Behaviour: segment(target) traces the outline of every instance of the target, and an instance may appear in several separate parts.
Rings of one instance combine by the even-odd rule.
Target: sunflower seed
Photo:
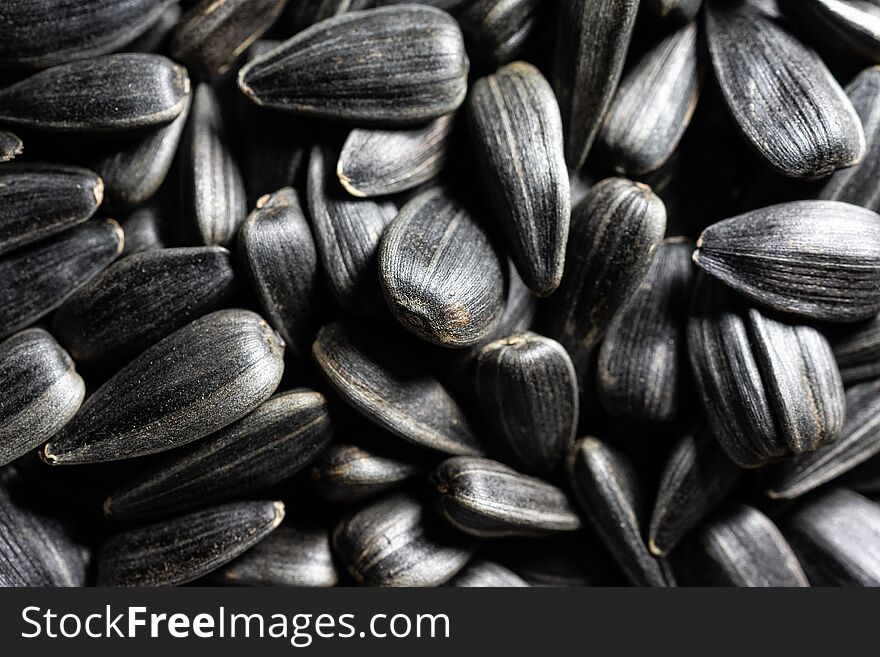
[[[221,247],[195,247],[146,251],[121,259],[95,277],[70,297],[53,317],[52,331],[78,362],[92,367],[104,362],[123,362],[193,320],[221,305],[232,294],[234,277],[228,251]]]
[[[325,499],[339,503],[348,503],[362,500],[397,486],[407,480],[422,472],[421,464],[393,455],[347,443],[330,445],[316,461],[311,470],[311,478],[320,495]]]
[[[138,37],[126,46],[125,50],[131,52],[157,53],[167,51],[167,47],[170,37],[182,14],[182,9],[176,1],[172,0],[156,22]]]
[[[488,587],[492,588],[529,587],[530,585],[515,573],[502,565],[488,561],[481,560],[473,562],[467,566],[455,577],[449,582],[449,586],[460,587]]]
[[[260,199],[255,210],[243,224],[239,237],[240,250],[250,281],[267,316],[282,336],[292,355],[301,358],[307,356],[314,334],[312,317],[318,283],[318,263],[314,240],[295,191],[289,187]]]
[[[477,542],[472,538],[452,533],[433,518],[418,499],[408,493],[400,492],[386,496],[343,519],[334,530],[332,541],[335,552],[358,585],[403,587],[420,586],[435,586],[445,583],[463,568],[475,552]]]
[[[787,2],[785,6],[789,14],[793,15],[801,26],[809,32],[810,36],[823,43],[865,58],[872,62],[880,62],[880,6],[873,0],[805,0],[797,2]]]
[[[803,455],[783,465],[773,478],[768,494],[773,499],[792,499],[810,491],[836,478],[869,459],[880,452],[880,379],[851,387],[846,394],[847,418],[840,436],[834,443],[814,452]]]
[[[785,518],[782,528],[813,584],[819,586],[829,585],[844,586],[880,586],[880,506],[849,490],[835,488],[813,498],[797,508]]]
[[[640,481],[632,465],[622,453],[592,437],[587,437],[577,442],[569,458],[569,471],[572,488],[585,514],[631,583],[637,586],[675,586],[674,578],[666,562],[655,558],[649,551],[642,536],[645,524],[644,503]]]
[[[23,153],[23,142],[18,136],[11,132],[0,129],[0,162],[6,162],[11,160]]]
[[[702,6],[703,0],[645,0],[645,4],[646,8],[659,18],[665,20],[673,21],[677,23],[686,23],[694,19]]]
[[[468,100],[468,114],[478,162],[482,163],[483,178],[494,202],[496,214],[506,234],[516,266],[528,287],[541,296],[548,296],[558,287],[563,270],[571,207],[568,175],[564,157],[562,127],[557,104],[550,85],[535,67],[525,62],[514,62],[475,83]]]
[[[232,153],[228,142],[218,99],[214,91],[205,83],[196,88],[193,105],[181,143],[181,185],[184,207],[190,215],[191,228],[201,244],[226,246],[234,240],[239,227],[247,215],[246,194],[242,177]]]
[[[126,238],[122,257],[146,251],[159,250],[165,248],[165,228],[160,209],[154,205],[149,205],[133,212],[120,223]]]
[[[845,407],[843,387],[828,341],[813,327],[786,324],[739,305],[730,291],[707,277],[699,277],[688,328],[688,346],[692,369],[699,394],[716,438],[732,460],[742,467],[757,467],[785,457],[813,451],[836,439],[842,427]]]
[[[778,528],[761,512],[751,507],[739,504],[711,521],[686,545],[689,560],[682,565],[683,577],[690,585],[707,586],[762,587],[808,587],[809,583],[796,556]]]
[[[597,389],[602,405],[613,416],[621,416],[652,423],[667,423],[677,416],[688,382],[688,376],[685,352],[685,332],[694,271],[691,261],[692,246],[687,240],[674,238],[661,244],[646,275],[627,303],[616,314],[600,347],[597,370]]]
[[[473,455],[482,453],[482,447],[462,409],[437,380],[429,374],[420,355],[398,340],[382,339],[368,331],[356,331],[338,321],[321,328],[312,349],[313,359],[341,398],[370,420],[390,432],[412,443],[444,453]]]
[[[573,210],[563,282],[549,302],[546,317],[550,336],[560,341],[569,352],[576,366],[597,345],[617,311],[624,305],[643,278],[663,237],[667,217],[663,203],[646,185],[621,178],[611,178],[603,181],[592,187],[586,197]]]
[[[698,43],[698,32],[696,24],[692,22],[671,33],[647,52],[624,78],[609,109],[598,137],[598,143],[609,155],[614,169],[623,173],[646,174],[657,170],[667,162],[677,147],[687,128],[697,104],[702,80],[703,69]]]
[[[798,40],[784,25],[747,4],[713,1],[707,4],[705,15],[709,48],[717,79],[728,106],[741,132],[759,154],[778,172],[786,176],[800,178],[818,178],[859,162],[865,151],[865,136],[858,116],[848,98],[817,54]]]
[[[578,390],[575,370],[565,349],[556,341],[531,333],[522,333],[503,338],[487,345],[481,350],[476,363],[476,388],[483,412],[497,433],[516,456],[530,471],[541,476],[552,476],[558,472],[573,444],[578,420]]]
[[[126,209],[135,207],[150,199],[163,183],[170,168],[189,114],[190,96],[185,97],[184,107],[180,114],[170,123],[165,126],[151,129],[147,134],[121,145],[111,144],[112,150],[91,161],[90,165],[104,180],[107,206],[114,209]]]
[[[687,432],[674,446],[664,468],[651,519],[648,543],[651,553],[664,558],[676,547],[680,540],[720,503],[725,499],[740,479],[742,472],[722,451],[708,427],[702,425],[699,429]]]
[[[287,5],[294,34],[314,24],[329,18],[351,11],[366,9],[375,5],[374,0],[298,0]]]
[[[138,586],[142,587],[173,586],[187,583],[223,565],[238,556],[270,534],[284,519],[284,506],[281,502],[263,501],[230,503],[177,518],[122,532],[110,538],[100,549],[97,560],[99,586]]]
[[[554,76],[554,86],[559,103],[566,139],[566,160],[572,169],[581,168],[601,127],[603,118],[612,101],[621,76],[634,26],[639,4],[638,0],[562,0],[559,7]]]
[[[358,197],[373,197],[406,191],[432,179],[440,173],[446,162],[453,125],[453,114],[432,120],[423,126],[408,129],[388,130],[356,128],[349,133],[338,160],[336,174],[344,188],[352,195]]]
[[[458,17],[468,46],[468,52],[472,53],[477,63],[487,68],[495,68],[516,59],[522,52],[537,25],[541,0],[476,0],[469,3]]]
[[[876,317],[861,324],[848,325],[842,330],[831,332],[829,338],[843,380],[846,385],[867,381],[880,377],[880,314]]]
[[[281,381],[284,343],[259,316],[249,311],[231,309],[217,311],[188,324],[150,348],[122,369],[89,397],[75,418],[43,448],[42,457],[50,464],[98,463],[160,452],[194,441],[222,428],[246,415],[270,396]]]
[[[5,391],[0,401],[0,466],[7,464],[43,443],[64,426],[76,412],[84,398],[85,388],[83,380],[77,373],[69,356],[45,330],[29,329],[16,334],[0,343],[0,388]]]
[[[325,397],[306,388],[273,396],[239,421],[185,449],[176,453],[111,494],[103,505],[107,516],[122,519],[167,516],[182,513],[235,497],[245,496],[289,478],[312,462],[327,445],[333,433]]]
[[[210,575],[211,580],[241,586],[326,587],[337,586],[338,574],[334,565],[327,530],[315,527],[293,526],[286,523],[246,552]]]
[[[28,164],[16,164],[0,167],[0,255],[27,244],[41,240],[61,232],[90,218],[102,203],[105,188],[102,179],[94,172],[86,169],[58,165]]]
[[[186,70],[163,56],[149,54],[127,53],[106,56],[57,66],[35,74],[0,91],[0,120],[16,125],[29,126],[37,129],[68,132],[108,132],[146,128],[167,124],[182,112],[190,91],[190,83]]]
[[[794,201],[753,211],[719,222],[705,229],[697,243],[694,260],[700,268],[754,301],[778,311],[813,319],[835,322],[848,322],[871,318],[880,313],[880,217],[872,211],[848,204],[832,201]]]
[[[445,347],[465,347],[475,344],[486,337],[500,319],[504,309],[507,284],[502,266],[503,258],[489,236],[468,210],[441,187],[423,193],[405,205],[383,234],[379,252],[379,277],[386,301],[392,313],[405,328],[426,341]]]
[[[176,0],[82,0],[73,4],[68,0],[5,0],[3,14],[0,21],[4,35],[0,48],[0,68],[45,68],[54,65],[113,52],[127,45],[151,27]]]
[[[539,479],[521,474],[498,462],[489,459],[469,457],[455,457],[442,462],[431,475],[437,506],[447,521],[461,531],[477,537],[538,536],[559,532],[576,531],[582,523],[562,490]]]
[[[412,124],[448,114],[460,106],[466,95],[468,62],[460,29],[454,19],[443,11],[428,7],[404,5],[349,13],[327,19],[294,36],[276,49],[244,66],[239,72],[238,83],[242,92],[257,104],[328,119],[390,125]]]
[[[394,218],[396,210],[393,204],[387,201],[355,200],[343,192],[332,169],[333,159],[327,149],[316,145],[312,150],[308,169],[307,202],[318,254],[330,290],[339,304],[347,311],[360,316],[376,315],[384,305],[376,269],[379,245],[384,230]]]
[[[120,255],[124,245],[124,237],[120,227],[114,220],[97,220],[84,223],[53,237],[17,250],[0,258],[0,319],[0,338],[5,337],[43,317],[61,304],[78,288],[90,280]]]

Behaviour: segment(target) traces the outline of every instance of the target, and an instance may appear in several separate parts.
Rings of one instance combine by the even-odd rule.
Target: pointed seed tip
[[[120,255],[124,250],[125,246],[125,234],[123,229],[121,225],[115,220],[111,218],[106,218],[107,223],[111,224],[113,228],[116,233],[118,239],[116,255]]]
[[[649,551],[655,556],[659,558],[665,558],[668,552],[659,548],[655,542],[654,538],[649,538],[648,545]]]
[[[57,465],[59,462],[57,456],[51,453],[50,448],[50,443],[46,443],[40,451],[40,457],[43,461],[49,465]]]
[[[283,520],[285,516],[285,504],[281,501],[274,501],[273,504],[275,512],[274,519],[273,517],[272,527],[275,528],[279,526]]]

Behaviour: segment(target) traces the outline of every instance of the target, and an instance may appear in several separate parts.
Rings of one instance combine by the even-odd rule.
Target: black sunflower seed
[[[454,19],[443,11],[428,7],[404,5],[349,13],[327,19],[299,33],[271,52],[249,63],[239,70],[239,88],[257,104],[330,119],[390,125],[412,124],[449,114],[463,102],[466,92],[468,62],[460,29]]]
[[[92,171],[76,167],[44,164],[16,164],[0,167],[0,254],[59,233],[90,218],[102,203],[105,187],[101,178]]]
[[[121,259],[84,285],[59,308],[53,319],[52,331],[78,362],[92,366],[123,362],[189,322],[216,308],[232,294],[234,277],[228,251],[221,247],[194,247],[186,248],[150,250]]]
[[[20,332],[0,343],[0,389],[5,390],[0,402],[0,466],[7,464],[40,445],[62,428],[76,412],[84,398],[85,388],[83,380],[77,373],[69,356],[46,330],[35,328]]]
[[[338,575],[333,561],[328,530],[316,527],[291,525],[287,521],[266,538],[234,560],[209,575],[211,580],[237,586],[331,587],[338,583]]]
[[[0,337],[4,337],[40,319],[64,302],[76,289],[90,280],[120,255],[124,245],[124,237],[119,224],[112,220],[96,220],[86,222],[48,239],[19,249],[0,258],[0,319]]]
[[[170,45],[171,56],[183,62],[196,74],[202,77],[209,77],[223,72],[229,68],[238,56],[242,53],[272,25],[285,7],[287,0],[202,0],[180,18]]]
[[[284,506],[281,502],[263,501],[230,503],[169,520],[122,532],[110,538],[100,549],[97,559],[97,581],[99,586],[175,586],[192,581],[232,560],[269,535],[284,519]]]
[[[197,440],[243,417],[268,398],[279,384],[283,369],[283,342],[259,316],[249,311],[232,309],[214,312],[184,326],[147,350],[123,368],[88,398],[74,419],[44,447],[42,457],[50,464],[98,463],[160,452]]]
[[[460,587],[489,587],[493,588],[524,587],[530,586],[525,580],[509,569],[497,563],[483,560],[479,560],[471,563],[449,582],[449,586]]]
[[[394,434],[412,443],[448,454],[476,455],[482,453],[482,447],[461,407],[428,371],[423,357],[401,342],[383,339],[366,331],[356,331],[342,323],[336,322],[323,326],[311,350],[315,362],[339,395],[349,404],[370,420]]]
[[[241,224],[247,215],[246,194],[242,177],[229,145],[218,99],[211,87],[202,83],[195,91],[193,105],[181,143],[181,186],[183,205],[189,216],[190,228],[200,244],[226,246],[233,241]]]
[[[848,98],[817,54],[798,40],[783,24],[746,3],[733,3],[722,0],[713,0],[707,3],[705,15],[709,48],[717,79],[728,106],[740,130],[756,151],[778,172],[789,177],[804,178],[821,177],[859,162],[865,152],[865,136],[858,116]]]
[[[601,127],[603,118],[612,101],[621,76],[634,26],[639,4],[638,0],[563,0],[559,3],[554,76],[554,87],[559,102],[566,139],[566,158],[570,168],[577,169],[582,166]]]
[[[688,348],[696,386],[716,438],[733,461],[745,468],[757,467],[785,457],[813,451],[836,439],[843,424],[845,404],[843,386],[828,341],[815,329],[808,326],[789,325],[742,306],[726,288],[706,277],[699,277],[688,328]]]
[[[458,17],[467,43],[469,53],[473,53],[476,63],[487,68],[494,68],[513,60],[522,52],[536,28],[542,3],[541,0],[471,0]]]
[[[0,121],[46,130],[70,132],[110,132],[146,128],[167,124],[182,112],[190,92],[190,82],[185,69],[160,55],[133,53],[124,53],[56,66],[38,73],[0,91]]]
[[[348,503],[362,500],[397,486],[422,472],[422,465],[410,459],[399,456],[390,451],[362,447],[347,443],[330,445],[318,458],[312,467],[310,474],[315,487],[323,498],[338,503]]]
[[[485,183],[494,202],[494,209],[507,238],[517,268],[527,286],[541,296],[549,296],[558,286],[562,277],[571,209],[568,173],[565,164],[562,128],[557,102],[552,89],[537,68],[525,62],[515,62],[474,83],[467,105],[472,136]]]
[[[846,385],[867,381],[880,377],[880,314],[872,319],[862,323],[846,326],[845,329],[831,332],[829,338],[836,359],[839,367],[842,379]]]
[[[409,129],[389,130],[356,128],[349,133],[338,160],[336,173],[343,187],[352,195],[358,197],[371,197],[397,193],[411,189],[437,176],[445,165],[453,126],[453,114],[432,120],[424,125]]]
[[[105,513],[110,517],[122,519],[167,516],[185,512],[236,497],[245,496],[283,481],[306,467],[326,446],[333,434],[325,397],[319,393],[302,389],[273,396],[239,421],[175,454],[113,492],[104,504]]]
[[[880,586],[880,506],[858,494],[845,489],[833,488],[810,499],[790,513],[782,522],[782,529],[803,566],[811,582],[817,586]]]
[[[808,587],[809,583],[797,558],[782,534],[773,522],[757,509],[739,504],[707,523],[684,547],[688,560],[679,562],[683,578],[688,584],[702,586],[768,587]]]
[[[162,215],[162,210],[156,205],[148,205],[135,211],[120,222],[125,236],[125,242],[123,256],[127,256],[146,251],[157,250],[165,248],[165,237],[166,227]]]
[[[379,277],[386,301],[392,313],[407,330],[427,341],[446,347],[465,347],[475,344],[486,337],[498,322],[504,310],[507,283],[502,266],[503,258],[488,234],[468,210],[442,188],[436,188],[419,195],[404,206],[383,234],[379,252]]]
[[[652,555],[647,546],[644,537],[646,507],[640,480],[632,465],[622,452],[594,438],[588,437],[579,441],[570,455],[569,470],[571,485],[583,511],[631,583],[637,586],[675,586],[674,578],[668,564]]]
[[[703,70],[698,43],[698,32],[696,24],[692,22],[668,35],[647,52],[624,78],[609,109],[598,137],[598,144],[608,153],[613,167],[621,173],[644,174],[655,171],[664,165],[672,155],[688,127],[699,97]]]
[[[847,322],[871,318],[880,313],[880,215],[860,207],[834,201],[795,201],[759,209],[714,224],[705,229],[697,243],[694,259],[700,268],[756,302],[782,312],[822,321]]]
[[[408,493],[401,492],[388,495],[351,514],[340,522],[334,530],[332,541],[335,552],[358,585],[406,587],[419,586],[435,586],[445,583],[461,570],[471,558],[477,546],[477,540],[453,532],[440,524],[417,498]]]
[[[880,62],[880,6],[872,0],[785,0],[782,4],[788,14],[792,15],[807,32],[820,43],[852,53],[871,62]]]
[[[168,41],[182,14],[182,9],[178,3],[171,0],[171,4],[169,4],[155,23],[125,47],[125,51],[136,52],[154,53],[166,52]]]
[[[18,136],[11,132],[4,130],[0,130],[0,163],[9,161],[13,159],[17,156],[23,154],[23,142]]]
[[[581,525],[581,521],[562,490],[540,479],[521,474],[501,463],[489,459],[470,457],[454,457],[443,462],[431,474],[436,504],[445,519],[462,532],[478,537],[537,536],[577,530]]]
[[[313,316],[318,282],[318,261],[314,240],[295,191],[290,188],[284,188],[274,194],[261,198],[256,208],[242,226],[239,237],[240,250],[249,278],[264,311],[272,324],[279,332],[293,355],[300,358],[307,355],[314,335]]]
[[[396,208],[391,202],[353,199],[339,185],[332,166],[334,160],[327,149],[316,145],[312,150],[308,170],[307,195],[308,208],[316,246],[328,287],[336,300],[345,310],[360,316],[375,315],[381,311],[383,304],[376,265],[379,244],[386,226],[394,219]]]
[[[579,403],[576,373],[567,352],[558,342],[532,333],[513,334],[491,343],[481,349],[476,364],[476,389],[483,412],[499,436],[527,469],[541,476],[550,476],[557,474],[573,444],[579,415],[578,408]]]
[[[703,4],[703,0],[645,0],[643,5],[657,17],[665,20],[674,21],[680,23],[685,23],[695,18]]]
[[[370,8],[376,4],[376,0],[297,0],[289,4],[287,13],[294,33],[301,31],[307,27],[328,18],[352,11]]]
[[[609,414],[654,423],[664,423],[673,420],[678,413],[689,379],[685,354],[685,334],[694,270],[691,260],[692,246],[687,240],[674,238],[666,241],[658,248],[652,263],[641,283],[614,318],[600,347],[597,368],[597,387],[600,400]]]

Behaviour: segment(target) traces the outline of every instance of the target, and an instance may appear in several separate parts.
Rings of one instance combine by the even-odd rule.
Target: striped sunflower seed
[[[145,251],[119,260],[78,289],[58,310],[52,321],[52,331],[79,363],[93,367],[106,363],[124,362],[191,321],[218,307],[232,295],[234,275],[228,251],[221,247],[193,247]]]
[[[257,104],[327,119],[389,125],[413,124],[448,114],[458,108],[465,98],[469,65],[460,28],[453,18],[443,11],[428,7],[404,5],[348,13],[325,20],[297,34],[276,49],[244,66],[239,72],[238,83],[242,92]]]
[[[33,328],[18,333],[0,343],[0,388],[5,391],[0,401],[0,466],[7,464],[43,443],[63,427],[77,411],[84,397],[85,389],[83,380],[77,373],[70,357],[44,329]]]
[[[374,316],[382,310],[383,304],[376,264],[380,240],[386,227],[394,218],[397,209],[391,202],[353,199],[340,187],[332,167],[334,160],[326,148],[315,146],[312,150],[308,168],[307,201],[315,242],[327,285],[337,302],[347,311],[358,316]]]
[[[383,339],[367,330],[356,331],[341,322],[334,322],[321,328],[312,349],[314,361],[341,398],[368,419],[388,431],[414,444],[448,454],[476,455],[482,453],[482,447],[462,408],[427,370],[422,356],[400,340]]]
[[[306,357],[314,335],[313,314],[318,284],[318,259],[314,240],[295,191],[290,188],[284,188],[274,194],[262,197],[254,210],[242,226],[239,237],[240,252],[252,286],[269,320],[282,336],[291,354],[299,358]]]
[[[559,3],[554,75],[554,87],[559,103],[566,139],[566,159],[571,169],[579,169],[583,164],[601,127],[603,119],[612,101],[621,76],[633,31],[639,4],[638,0],[563,0]]]
[[[249,310],[228,309],[214,312],[190,323],[151,347],[123,368],[88,398],[74,419],[43,448],[42,457],[49,465],[97,463],[156,453],[177,447],[209,435],[246,415],[269,397],[278,385],[282,376],[284,343],[262,318]]]
[[[474,554],[478,543],[475,539],[454,533],[441,525],[417,498],[407,492],[398,492],[386,496],[347,516],[336,527],[333,533],[332,542],[335,552],[358,585],[392,587],[437,586],[447,582],[463,568]]]
[[[20,247],[46,238],[66,230],[89,219],[103,202],[105,186],[100,176],[92,171],[77,167],[42,164],[16,164],[0,167],[0,255]]]
[[[37,321],[60,305],[81,286],[86,283],[117,258],[124,248],[124,237],[119,224],[112,220],[96,220],[86,222],[53,237],[19,249],[0,258],[0,319],[0,339]]]
[[[209,576],[213,581],[240,586],[305,587],[336,587],[339,578],[333,559],[328,532],[324,528],[291,525],[286,521],[275,531],[240,556],[220,568]]]
[[[817,586],[880,586],[880,506],[858,494],[845,489],[834,488],[812,498],[791,512],[783,521],[782,528],[812,583]]]
[[[707,523],[686,546],[688,559],[681,562],[682,577],[689,585],[706,586],[763,587],[806,587],[810,585],[798,560],[787,541],[773,522],[757,509],[739,504]]]
[[[165,248],[165,225],[160,208],[156,205],[148,205],[133,212],[120,222],[125,236],[125,243],[122,257],[146,251],[151,251]]]
[[[391,130],[356,128],[349,133],[337,162],[336,173],[342,186],[352,195],[358,197],[371,197],[399,193],[413,188],[436,177],[446,164],[453,126],[453,115],[445,115],[415,128]]]
[[[615,170],[622,173],[643,175],[657,170],[667,162],[677,147],[690,123],[698,101],[704,69],[698,44],[698,32],[696,24],[691,22],[668,35],[649,50],[623,79],[605,118],[597,142],[608,155]]]
[[[683,24],[694,19],[697,15],[703,3],[703,0],[645,0],[644,5],[654,16],[661,19]]]
[[[547,296],[557,288],[562,277],[571,210],[568,174],[565,163],[562,128],[557,102],[552,89],[538,69],[525,62],[515,62],[474,83],[467,105],[472,138],[485,183],[493,200],[495,212],[506,235],[515,264],[525,283],[538,295]]]
[[[181,180],[182,202],[189,215],[190,227],[199,243],[211,246],[227,246],[235,239],[238,229],[247,216],[246,193],[242,177],[228,141],[218,98],[210,86],[202,84],[196,88],[192,108],[181,143]]]
[[[250,501],[226,504],[180,517],[125,531],[110,538],[101,548],[97,557],[97,581],[99,586],[132,587],[176,586],[196,579],[232,560],[265,538],[282,522],[285,511],[282,502],[262,501]]]
[[[675,444],[665,465],[653,509],[648,536],[648,546],[653,555],[666,557],[685,536],[725,499],[741,478],[742,470],[733,463],[721,449],[709,428],[705,425],[688,432]]]
[[[482,410],[495,431],[528,471],[547,477],[558,473],[573,444],[579,415],[579,403],[576,373],[567,352],[558,342],[532,333],[520,333],[492,342],[481,349],[476,364],[476,388]]]
[[[674,577],[667,563],[651,554],[644,539],[645,517],[645,502],[640,480],[632,465],[623,453],[595,438],[587,437],[577,442],[569,458],[570,483],[584,513],[630,582],[636,586],[662,587],[675,585]]]
[[[324,396],[311,390],[301,389],[273,396],[245,417],[222,430],[173,455],[115,491],[105,500],[104,511],[108,517],[119,519],[160,517],[174,515],[237,497],[245,496],[284,481],[310,464],[328,444],[332,436],[332,426]]]
[[[880,314],[872,319],[862,323],[846,326],[845,330],[831,331],[829,338],[844,384],[849,385],[875,379],[880,377]]]
[[[502,565],[490,561],[478,560],[469,564],[455,577],[449,582],[449,586],[460,587],[497,588],[530,587],[528,583],[518,575]]]
[[[190,81],[185,69],[160,55],[133,53],[124,53],[60,65],[35,74],[0,91],[0,120],[7,123],[51,131],[96,133],[140,129],[167,124],[182,112],[190,92]]]
[[[18,136],[11,132],[4,130],[0,130],[0,163],[9,161],[22,154],[24,149],[22,140]]]
[[[689,384],[686,359],[685,331],[694,273],[691,257],[692,248],[689,241],[672,237],[661,244],[642,282],[615,316],[599,350],[597,370],[597,390],[603,406],[613,416],[630,418],[651,423],[667,423],[676,418]]]
[[[541,0],[474,0],[469,2],[458,17],[462,27],[469,53],[473,53],[476,63],[488,69],[492,69],[514,60],[522,53],[537,25],[542,4]]]
[[[470,535],[483,538],[514,536],[539,536],[562,532],[574,531],[580,528],[581,521],[562,490],[539,479],[521,474],[498,462],[483,458],[465,457],[453,457],[440,464],[431,474],[436,504],[445,519],[457,529]]]
[[[847,417],[839,438],[828,446],[814,452],[800,456],[782,465],[772,479],[768,494],[773,499],[793,499],[837,478],[880,452],[880,379],[850,387],[846,394]]]
[[[393,488],[421,473],[423,469],[421,464],[405,457],[401,457],[386,450],[367,448],[348,443],[332,444],[318,457],[311,469],[311,479],[318,492],[323,498],[336,503],[349,503],[363,500],[376,494]]]
[[[798,2],[786,2],[785,8],[809,34],[819,42],[853,54],[872,62],[880,62],[880,6],[872,0],[806,0]]]
[[[688,327],[688,349],[696,386],[716,438],[732,460],[742,467],[753,468],[790,456],[811,452],[837,439],[842,427],[845,407],[843,386],[828,341],[813,327],[785,324],[739,303],[730,291],[708,277],[699,277]]]
[[[170,44],[171,56],[184,63],[197,75],[206,78],[225,72],[241,54],[273,24],[285,7],[287,0],[219,0],[202,0],[184,14],[178,24]]]
[[[849,204],[832,201],[794,201],[752,211],[714,224],[705,229],[698,240],[694,260],[700,268],[754,301],[775,310],[805,318],[834,322],[848,322],[871,318],[880,313],[880,216],[875,212]]]
[[[865,153],[865,136],[858,116],[850,101],[817,54],[798,40],[783,24],[748,4],[711,0],[706,7],[705,18],[709,49],[717,79],[727,104],[742,134],[771,167],[783,175],[798,178],[817,178],[858,163]]]
[[[421,194],[405,205],[383,234],[378,257],[380,282],[388,307],[401,325],[418,337],[437,345],[455,348],[470,346],[485,338],[499,321],[504,309],[507,284],[502,265],[503,257],[488,234],[471,213],[443,188],[436,188]]]

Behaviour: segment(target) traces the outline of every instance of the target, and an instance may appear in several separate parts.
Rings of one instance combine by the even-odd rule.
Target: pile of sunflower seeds
[[[0,407],[0,584],[19,586],[211,584],[321,586],[727,585],[732,586],[880,585],[880,66],[880,3],[855,0],[192,0],[4,0],[0,12]]]

